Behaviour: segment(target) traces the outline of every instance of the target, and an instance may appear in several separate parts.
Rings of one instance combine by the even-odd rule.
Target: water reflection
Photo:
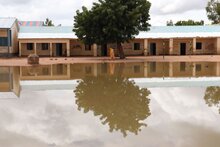
[[[143,121],[149,117],[151,113],[150,114],[149,103],[150,101],[148,97],[151,92],[145,88],[142,89],[135,85],[134,81],[131,81],[127,78],[120,77],[116,76],[100,76],[98,77],[87,77],[80,80],[78,85],[75,90],[76,104],[78,105],[78,109],[83,110],[85,114],[90,111],[94,112],[94,116],[99,116],[103,124],[108,124],[110,132],[116,131],[120,131],[123,135],[123,136],[127,136],[127,133],[130,132],[136,134],[140,131],[142,127],[147,125]]]
[[[19,68],[17,67],[0,67],[0,94],[1,94],[0,98],[13,98],[17,96],[19,97],[20,93],[20,81],[19,77],[20,79]],[[15,94],[16,96],[13,95]]]
[[[212,107],[213,106],[217,107],[219,110],[219,114],[220,112],[220,87],[216,86],[210,86],[212,87],[207,87],[207,89],[206,89],[204,98],[206,102],[208,105],[208,106]]]

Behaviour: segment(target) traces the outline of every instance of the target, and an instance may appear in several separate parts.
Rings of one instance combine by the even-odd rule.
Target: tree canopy
[[[82,13],[78,10],[74,20],[74,28],[73,30],[76,34],[78,38],[86,44],[91,44],[95,43],[99,45],[103,45],[109,43],[116,43],[120,46],[118,47],[120,56],[123,59],[123,50],[121,44],[122,43],[134,38],[135,35],[139,34],[139,31],[147,31],[150,25],[148,22],[150,19],[149,11],[151,5],[149,1],[145,0],[99,0],[99,3],[93,3],[93,7],[89,10],[85,7],[82,8]]]
[[[209,20],[211,20],[213,24],[219,24],[220,22],[220,2],[217,0],[209,0],[206,8],[207,15]]]
[[[51,22],[53,21],[48,18],[47,17],[44,23],[44,26],[54,26],[53,22]]]
[[[207,87],[204,98],[206,102],[206,105],[207,103],[210,107],[213,106],[217,106],[215,107],[219,108],[219,114],[220,112],[220,87],[216,86],[210,86],[212,87]]]
[[[150,114],[149,103],[150,101],[148,97],[151,92],[143,87],[142,89],[135,85],[134,81],[132,81],[127,78],[116,76],[102,76],[94,77],[87,77],[79,81],[79,83],[75,90],[76,104],[78,105],[78,109],[81,110],[83,109],[85,113],[90,112],[88,111],[93,111],[95,116],[99,116],[103,124],[108,124],[110,132],[114,131],[119,131],[125,136],[127,136],[127,132],[138,134],[142,127],[147,126],[143,121],[149,117],[151,113]]]
[[[175,23],[174,24],[172,20],[169,21],[167,21],[167,26],[191,26],[200,25],[204,25],[204,21],[202,19],[201,21],[187,20],[188,21],[182,20],[178,21]]]

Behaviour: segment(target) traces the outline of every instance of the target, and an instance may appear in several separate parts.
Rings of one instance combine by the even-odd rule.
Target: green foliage
[[[220,112],[220,87],[210,86],[212,87],[208,87],[206,90],[204,98],[207,104],[211,107],[211,106],[215,106],[219,108],[219,114]]]
[[[204,25],[204,21],[203,20],[199,21],[188,20],[186,21],[178,21],[174,24],[172,20],[168,21],[167,22],[167,26],[175,26],[173,25],[178,26],[191,26],[200,25]]]
[[[87,77],[79,81],[79,83],[75,90],[76,100],[76,104],[78,105],[78,109],[81,110],[83,109],[85,113],[92,111],[94,112],[94,116],[99,116],[101,121],[103,125],[108,124],[110,132],[114,131],[119,131],[125,136],[127,136],[127,132],[138,134],[139,130],[140,132],[142,127],[147,125],[142,122],[150,115],[149,102],[151,101],[147,98],[151,92],[146,89],[141,89],[132,81],[127,78],[116,76],[99,76],[97,77]]]
[[[94,3],[92,8],[93,9],[89,10],[85,7],[82,8],[82,12],[78,11],[74,21],[74,27],[73,31],[75,32],[79,39],[83,41],[86,44],[91,44],[95,43],[99,45],[110,43],[122,43],[129,40],[135,38],[133,37],[139,33],[139,31],[148,30],[150,25],[148,22],[150,18],[149,11],[151,4],[146,0],[99,0],[99,3]]]
[[[211,20],[213,24],[219,24],[220,22],[220,4],[218,0],[209,0],[206,8],[207,15],[209,20]]]
[[[44,26],[54,26],[53,22],[51,22],[53,21],[48,18],[47,17],[44,23]]]
[[[174,24],[172,20],[168,21],[167,22],[167,26],[174,26]]]

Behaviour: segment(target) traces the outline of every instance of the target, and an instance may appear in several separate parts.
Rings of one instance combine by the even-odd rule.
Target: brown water
[[[79,64],[57,65],[30,67],[0,67],[0,142],[0,146],[5,147],[96,147],[200,147],[215,147],[220,146],[220,128],[219,124],[220,120],[220,116],[219,112],[220,108],[220,63],[152,63],[106,64]]]

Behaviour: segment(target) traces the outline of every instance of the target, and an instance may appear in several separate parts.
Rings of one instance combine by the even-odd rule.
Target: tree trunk
[[[121,44],[121,42],[120,44],[118,41],[117,46],[119,53],[120,60],[121,59],[125,59],[125,56],[123,48]]]

